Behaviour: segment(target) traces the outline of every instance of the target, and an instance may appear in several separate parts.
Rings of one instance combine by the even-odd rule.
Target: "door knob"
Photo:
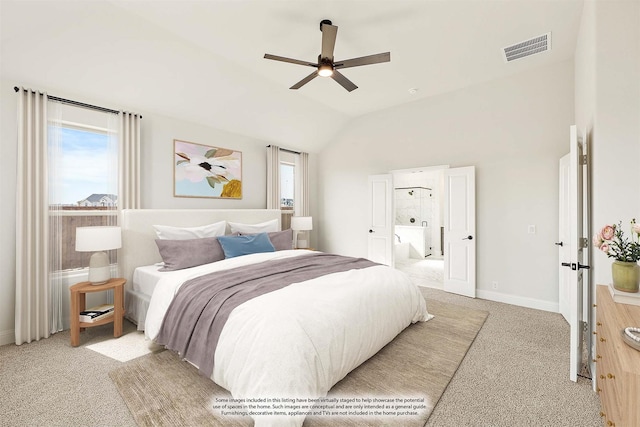
[[[565,262],[561,263],[562,266],[569,267],[573,270],[586,269],[590,269],[590,266],[587,265],[583,265],[579,263],[563,263]]]
[[[561,246],[563,246],[563,242],[556,242],[555,245],[563,247]]]
[[[463,240],[473,240],[473,236],[470,235],[468,236],[467,237],[462,239]]]
[[[369,233],[374,233],[374,230],[370,229],[369,228]]]

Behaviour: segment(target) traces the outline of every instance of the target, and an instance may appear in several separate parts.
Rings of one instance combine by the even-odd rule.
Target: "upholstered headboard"
[[[155,241],[156,235],[153,225],[168,225],[176,227],[192,227],[205,225],[224,220],[238,223],[255,224],[275,219],[280,223],[281,210],[259,209],[236,209],[230,210],[220,209],[136,209],[134,210],[123,210],[120,223],[122,228],[122,246],[118,254],[118,264],[121,277],[127,278],[127,288],[130,288],[133,272],[136,267],[153,264],[162,261]],[[227,233],[231,232],[227,224]]]

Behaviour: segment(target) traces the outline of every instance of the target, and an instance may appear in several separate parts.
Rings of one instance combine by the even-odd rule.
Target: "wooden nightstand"
[[[78,346],[80,339],[79,334],[84,328],[102,325],[113,322],[114,324],[114,337],[117,338],[122,335],[124,310],[124,286],[127,279],[119,278],[112,278],[106,284],[96,285],[92,285],[91,282],[80,282],[70,287],[71,301],[71,311],[70,315],[71,327],[71,346]],[[111,289],[114,291],[114,315],[97,321],[92,323],[79,322],[79,312],[86,310],[86,293],[105,291]]]

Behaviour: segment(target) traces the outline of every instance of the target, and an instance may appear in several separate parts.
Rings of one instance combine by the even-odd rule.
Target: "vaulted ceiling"
[[[108,107],[153,112],[312,152],[317,151],[352,119],[369,113],[573,58],[583,0],[397,0],[375,1],[267,0],[163,1],[125,0],[63,1],[0,1],[1,26],[1,78],[17,85],[27,85],[61,96],[74,96],[84,101],[99,101]],[[315,62],[320,51],[321,34],[318,23],[328,18],[339,28],[335,50],[336,60],[391,51],[391,62],[343,70],[343,74],[360,87],[350,93],[329,78],[317,78],[297,91],[288,88],[311,72],[311,68],[263,59],[265,53]],[[552,50],[507,64],[502,57],[502,48],[551,31]]]

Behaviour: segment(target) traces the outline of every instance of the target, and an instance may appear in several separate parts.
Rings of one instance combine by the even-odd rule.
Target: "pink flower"
[[[615,234],[615,225],[607,225],[605,226],[604,226],[600,233],[602,237],[603,240],[612,240]]]
[[[622,222],[610,225],[605,225],[597,234],[593,236],[593,245],[597,247],[609,257],[618,260],[616,261],[635,262],[640,261],[640,228],[634,219],[630,220],[631,235],[631,239],[625,237],[622,226]]]
[[[604,242],[601,234],[599,233],[598,233],[593,236],[593,245],[598,248],[600,248]]]

